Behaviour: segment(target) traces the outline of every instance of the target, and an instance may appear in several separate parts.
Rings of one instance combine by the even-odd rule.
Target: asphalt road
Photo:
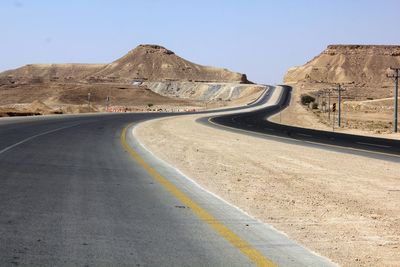
[[[271,266],[271,261],[281,266],[330,266],[329,261],[310,252],[270,227],[255,220],[211,194],[201,189],[172,167],[158,161],[148,152],[144,151],[130,133],[131,128],[124,128],[127,124],[162,116],[167,114],[100,114],[94,115],[42,117],[0,120],[0,266],[255,266]],[[135,150],[144,161],[134,159],[134,154],[124,144]]]
[[[125,153],[120,143],[120,137],[123,126],[129,122],[150,118],[159,115],[145,114],[138,115],[94,116],[6,125],[0,127],[0,146],[2,150],[0,157],[1,178],[0,183],[0,266],[22,265],[41,266],[123,266],[200,266],[206,263],[217,266],[231,261],[238,264],[249,265],[247,258],[225,244],[223,240],[216,235],[187,210],[179,208],[180,203],[159,186],[152,178]],[[9,149],[4,149],[36,135],[36,137]],[[221,251],[225,254],[222,258]]]
[[[299,141],[302,145],[360,155],[387,160],[400,162],[400,141],[396,140],[354,135],[296,127],[275,123],[267,120],[268,117],[277,113],[285,108],[290,102],[291,92],[292,88],[288,86],[280,86],[284,88],[281,98],[277,104],[261,109],[252,111],[231,113],[227,115],[207,117],[200,119],[199,121],[207,124],[211,123],[229,127],[232,129],[238,129],[243,130],[248,134],[256,133],[264,135],[265,138],[278,137],[278,141],[285,142]]]
[[[282,266],[331,266],[331,262],[298,245],[271,227],[256,220],[201,188],[171,166],[157,159],[137,142],[130,133],[132,127],[125,128],[130,123],[168,115],[169,114],[103,114],[6,119],[0,119],[0,266],[255,266],[269,266],[273,263]],[[337,145],[328,149],[344,149],[347,154],[350,146],[352,153],[361,153],[397,160],[399,142],[377,143],[377,139],[361,139],[333,134],[334,140],[327,140],[320,131],[278,125],[265,121],[265,117],[282,108],[288,103],[290,88],[286,89],[278,105],[237,114],[238,108],[228,109],[232,114],[213,118],[212,120],[230,127],[270,137],[274,136],[283,142],[300,141],[305,145],[325,146],[333,142]],[[254,108],[270,99],[272,88],[249,107]],[[380,144],[371,148],[356,142]]]

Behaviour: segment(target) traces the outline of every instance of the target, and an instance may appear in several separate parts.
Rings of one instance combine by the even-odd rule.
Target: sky
[[[68,0],[63,1],[45,0],[0,0],[0,71],[16,68],[26,64],[37,63],[108,63],[120,57],[140,44],[158,44],[166,47],[185,59],[199,64],[227,68],[233,71],[246,73],[250,81],[267,84],[280,84],[288,68],[304,64],[322,51],[330,44],[400,44],[400,0],[366,0],[259,0],[164,0]]]

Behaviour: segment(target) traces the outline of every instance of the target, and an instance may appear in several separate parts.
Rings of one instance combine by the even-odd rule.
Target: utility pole
[[[341,123],[341,92],[346,90],[343,88],[342,88],[340,84],[338,84],[338,88],[333,90],[338,91],[338,126],[340,129]]]
[[[342,89],[340,83],[338,86],[338,125],[339,129],[341,125],[341,93]]]
[[[321,109],[322,112],[323,108],[323,92],[319,92],[318,95],[318,100],[319,106]]]
[[[322,90],[322,109],[323,113],[326,113],[327,111],[327,92],[326,90]]]
[[[106,112],[108,112],[109,106],[110,97],[108,96],[107,95],[106,102]]]
[[[89,91],[87,98],[88,96],[88,104],[89,112],[91,110],[90,106],[90,102],[91,94]]]
[[[110,106],[111,98],[111,89],[110,87],[107,95],[107,113],[108,111]]]
[[[394,109],[393,128],[393,132],[396,133],[398,132],[398,86],[399,72],[400,68],[389,68],[395,71],[394,75],[388,75],[388,77],[393,78],[395,79],[394,98]]]
[[[327,90],[328,98],[328,118],[330,122],[331,119],[331,89],[329,89]]]

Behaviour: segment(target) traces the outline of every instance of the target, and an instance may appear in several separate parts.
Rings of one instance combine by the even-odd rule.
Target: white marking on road
[[[73,124],[75,125],[66,126],[55,129],[40,133],[22,140],[1,150],[0,149],[0,154],[1,154],[11,149],[16,147],[17,146],[29,141],[37,137],[41,136],[58,131],[68,128],[74,127],[75,126],[80,124]]]
[[[356,142],[356,143],[364,145],[379,147],[388,148],[393,147],[391,146],[376,144],[361,142]]]

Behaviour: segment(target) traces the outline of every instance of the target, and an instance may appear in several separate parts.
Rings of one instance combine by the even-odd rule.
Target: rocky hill
[[[387,77],[390,67],[400,67],[400,46],[388,45],[330,45],[319,55],[302,66],[290,68],[284,78],[284,82],[297,84],[297,88],[303,92],[317,91],[319,89],[332,87],[341,82],[347,90],[346,94],[351,98],[358,99],[383,98],[393,96],[393,81]]]
[[[178,81],[209,82],[239,82],[248,83],[246,75],[232,72],[225,69],[203,66],[190,62],[178,56],[173,52],[161,46],[155,45],[140,45],[121,58],[109,64],[99,71],[93,74],[98,77],[107,77],[112,76],[127,79],[141,79],[151,81],[161,81],[165,80]]]
[[[6,71],[0,74],[0,84],[13,83],[32,83],[45,81],[80,82],[86,82],[90,83],[105,82],[131,83],[135,80],[150,81],[182,81],[205,82],[227,82],[248,83],[246,75],[229,71],[230,70],[204,66],[192,63],[178,56],[173,52],[159,45],[139,45],[124,56],[109,64],[31,64],[14,70]]]

